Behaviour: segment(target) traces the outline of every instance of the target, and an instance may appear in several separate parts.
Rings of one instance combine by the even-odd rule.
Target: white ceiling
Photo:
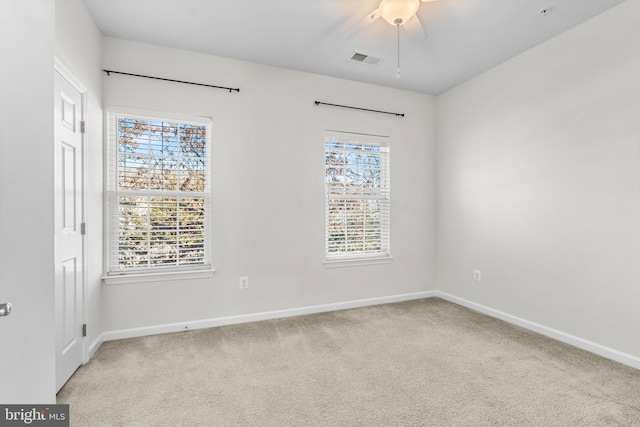
[[[350,38],[345,36],[345,32],[379,5],[379,0],[83,0],[104,35],[342,78],[432,94],[438,94],[618,4],[624,0],[443,0],[421,4],[417,15],[428,38],[419,42],[413,42],[403,30],[400,34],[401,76],[396,80],[397,44],[396,28],[382,19],[375,21]],[[383,58],[376,67],[348,61],[354,51]],[[544,8],[552,9],[546,16],[538,12]],[[118,70],[130,73],[137,70]]]

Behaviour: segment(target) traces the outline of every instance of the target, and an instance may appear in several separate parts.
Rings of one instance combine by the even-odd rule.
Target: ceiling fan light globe
[[[420,0],[382,0],[379,8],[380,16],[390,24],[395,26],[404,24],[412,17],[415,15],[419,8]]]

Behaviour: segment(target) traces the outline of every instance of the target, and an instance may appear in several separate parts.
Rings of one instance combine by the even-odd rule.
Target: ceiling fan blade
[[[418,43],[426,40],[427,36],[421,23],[417,16],[414,16],[402,26],[408,36],[414,43]]]
[[[351,38],[360,31],[367,26],[374,22],[380,18],[380,13],[379,9],[375,9],[375,10],[368,14],[363,18],[343,33],[342,38],[346,40]]]

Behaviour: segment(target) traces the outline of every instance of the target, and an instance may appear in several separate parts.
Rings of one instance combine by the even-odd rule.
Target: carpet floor
[[[107,342],[101,346],[89,363],[80,368],[58,394],[58,403],[70,404],[71,426],[531,426],[640,426],[640,371],[600,357],[437,298],[433,298],[340,311]]]

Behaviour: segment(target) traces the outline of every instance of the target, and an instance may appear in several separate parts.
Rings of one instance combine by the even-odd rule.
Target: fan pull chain
[[[397,70],[396,79],[400,79],[400,23],[396,23],[397,31]]]

